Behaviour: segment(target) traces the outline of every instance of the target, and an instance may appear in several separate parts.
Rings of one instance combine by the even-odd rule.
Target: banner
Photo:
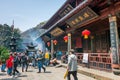
[[[83,55],[83,59],[82,62],[84,63],[88,63],[88,53],[84,53]]]

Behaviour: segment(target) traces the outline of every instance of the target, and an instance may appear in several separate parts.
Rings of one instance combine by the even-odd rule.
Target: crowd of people
[[[10,52],[9,58],[6,60],[6,64],[2,64],[2,66],[4,66],[4,68],[3,67],[1,69],[2,72],[6,72],[5,70],[5,68],[7,68],[7,73],[9,76],[12,76],[14,78],[15,76],[19,76],[20,74],[19,70],[17,69],[18,68],[18,66],[22,67],[22,70],[21,71],[23,72],[26,71],[27,72],[28,71],[28,66],[31,66],[35,68],[37,67],[38,68],[38,72],[37,73],[41,73],[41,69],[43,69],[44,72],[46,72],[46,66],[49,66],[49,65],[56,66],[58,64],[59,64],[57,60],[57,56],[56,55],[57,53],[55,52],[53,53],[53,55],[51,56],[50,52],[49,51],[46,51],[44,54],[41,50],[38,50],[38,52],[33,54],[32,57],[30,58],[30,56],[27,55],[27,53],[17,53],[17,52]],[[77,58],[76,55],[74,54],[74,51],[72,49],[69,54],[66,54],[62,56],[62,57],[60,56],[63,59],[67,60],[67,64],[68,64],[67,69],[68,71],[67,79],[70,80],[70,75],[72,74],[74,78],[74,80],[79,80],[77,79]],[[6,65],[6,67],[4,65]]]
[[[4,72],[5,72],[5,68],[7,68],[7,74],[10,76],[15,77],[15,73],[17,73],[17,75],[20,75],[20,73],[17,69],[19,61],[19,58],[16,52],[12,53],[14,52],[10,52],[9,58],[5,61],[7,62],[2,65],[5,65],[3,70],[1,67],[1,71]]]
[[[38,52],[33,54],[30,59],[30,55],[29,57],[28,54],[24,52],[23,53],[11,52],[10,53],[9,57],[6,61],[6,63],[3,63],[1,68],[1,72],[7,72],[8,75],[14,77],[16,76],[14,75],[19,76],[20,74],[20,73],[17,68],[19,67],[17,66],[22,67],[22,71],[21,69],[22,72],[26,71],[27,73],[28,69],[28,66],[31,66],[35,68],[38,68],[38,72],[36,73],[41,73],[41,69],[43,69],[44,73],[46,70],[46,66],[52,65],[54,66],[58,64],[56,57],[56,55],[55,51],[52,58],[51,55],[49,51],[47,51],[44,53],[40,50],[38,50]],[[4,70],[7,69],[7,71]]]

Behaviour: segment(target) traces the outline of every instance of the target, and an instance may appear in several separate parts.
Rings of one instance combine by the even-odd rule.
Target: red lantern
[[[57,44],[57,40],[55,40],[52,42],[56,45]]]
[[[48,48],[50,46],[50,42],[47,42]]]
[[[64,36],[65,43],[66,42],[68,41],[68,36]]]
[[[82,31],[82,35],[83,35],[85,39],[87,39],[91,32],[89,30],[85,29],[86,30]]]

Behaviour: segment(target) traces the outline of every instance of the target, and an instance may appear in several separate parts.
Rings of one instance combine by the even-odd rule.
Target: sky
[[[41,22],[49,20],[55,13],[64,3],[67,0],[0,0],[0,24],[7,24],[11,26],[13,22],[14,19],[14,26],[15,28],[19,28],[22,32],[26,31],[26,30],[34,27]]]

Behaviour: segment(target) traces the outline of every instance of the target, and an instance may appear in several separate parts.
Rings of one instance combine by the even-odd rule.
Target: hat
[[[71,49],[70,52],[74,52],[74,49]]]

